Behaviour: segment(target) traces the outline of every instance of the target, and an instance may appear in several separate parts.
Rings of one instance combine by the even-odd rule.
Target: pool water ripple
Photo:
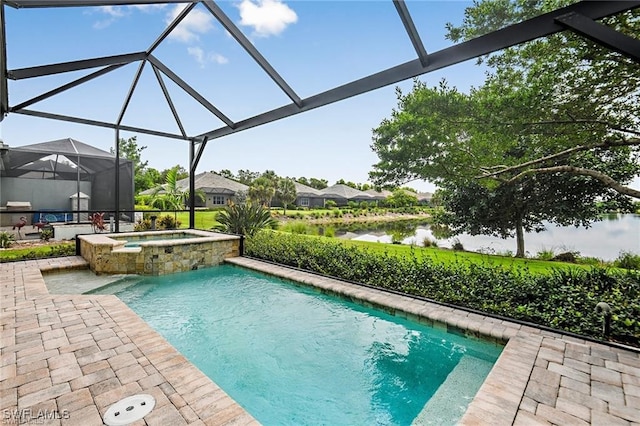
[[[149,278],[115,293],[191,361],[264,425],[311,425],[320,424],[343,425],[406,425],[420,423],[447,424],[459,419],[502,349],[490,343],[472,340],[399,318],[272,277],[233,266],[225,265],[195,271]],[[453,392],[456,396],[453,406],[428,410],[430,399],[453,372],[463,357],[477,359],[485,368],[476,368],[471,377],[465,372],[465,384]],[[432,417],[437,412],[444,412],[442,419]]]

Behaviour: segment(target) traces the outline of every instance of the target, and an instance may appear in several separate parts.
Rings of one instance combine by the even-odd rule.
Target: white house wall
[[[8,201],[27,201],[31,203],[32,210],[47,209],[51,209],[70,210],[71,205],[70,196],[78,191],[77,181],[63,180],[48,180],[2,177],[0,185],[0,204],[3,208]],[[91,182],[80,181],[80,191],[91,196]],[[88,205],[91,206],[91,200]]]

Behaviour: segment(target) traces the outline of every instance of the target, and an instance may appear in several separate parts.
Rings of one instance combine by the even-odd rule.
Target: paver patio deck
[[[103,425],[102,417],[110,405],[127,396],[143,393],[152,395],[156,402],[154,410],[134,425],[250,425],[259,423],[115,296],[93,295],[49,295],[41,271],[86,267],[86,262],[80,256],[53,259],[0,264],[1,335],[0,340],[0,407],[2,414],[0,424]]]
[[[136,425],[225,424],[258,424],[253,418],[115,296],[93,295],[49,295],[40,271],[87,267],[80,256],[54,259],[0,264],[0,326],[0,406],[3,424],[17,424],[21,416],[24,423],[75,425],[101,425],[105,410],[119,399],[138,393],[148,393],[156,398],[156,408]],[[357,299],[395,314],[473,336],[484,336],[506,344],[503,352],[461,421],[465,425],[551,424],[640,425],[640,353],[472,313],[246,258],[232,258],[228,262],[315,286],[323,291]],[[45,418],[53,413],[59,418]]]

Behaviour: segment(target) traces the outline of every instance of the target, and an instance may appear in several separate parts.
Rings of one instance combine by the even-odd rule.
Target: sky
[[[306,97],[416,58],[416,53],[391,1],[318,1],[242,0],[216,2],[301,98]],[[280,176],[325,178],[332,184],[339,179],[365,184],[378,156],[371,150],[372,130],[396,108],[395,86],[388,87],[209,142],[196,172],[247,169],[260,172],[273,169]],[[12,69],[141,51],[149,47],[184,6],[170,5],[40,9],[5,9],[8,69]],[[196,7],[153,54],[235,122],[289,103],[289,99],[201,4]],[[134,63],[29,107],[36,110],[113,122],[119,115],[139,64]],[[108,151],[115,144],[114,130],[14,114],[9,114],[0,125],[0,136],[6,144],[14,147],[70,137]],[[180,133],[151,68],[146,66],[124,117],[122,124]],[[461,24],[468,1],[408,1],[407,4],[427,52],[434,52],[452,45],[445,37],[445,23]],[[138,145],[147,147],[141,154],[150,167],[161,170],[188,163],[188,142],[120,131],[120,138],[137,137]],[[167,78],[163,78],[189,136],[220,128],[224,124]],[[12,106],[94,71],[90,70],[9,82],[9,102]],[[420,77],[431,86],[444,79],[464,92],[483,83],[486,70],[471,61]],[[420,191],[434,191],[433,184],[416,180],[409,185]],[[411,80],[397,84],[405,92],[411,89]]]

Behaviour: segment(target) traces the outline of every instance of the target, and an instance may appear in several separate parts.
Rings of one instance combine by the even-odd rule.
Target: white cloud
[[[109,27],[115,20],[115,18],[109,18],[107,19],[101,20],[94,22],[93,27],[95,29],[100,30]]]
[[[102,6],[97,9],[101,12],[111,16],[115,18],[117,18],[125,16],[126,14],[125,10],[121,7],[115,6]]]
[[[144,12],[150,12],[164,8],[167,4],[152,4],[150,5],[140,5],[118,6],[101,6],[97,8],[98,12],[106,15],[109,17],[102,20],[96,21],[93,26],[96,29],[105,29],[118,19],[130,15],[133,8]]]
[[[221,65],[227,64],[229,62],[228,58],[227,58],[222,55],[215,53],[210,53],[208,57],[209,57],[211,61]]]
[[[152,12],[155,10],[163,9],[168,5],[164,4],[138,4],[136,5],[132,5],[128,6],[128,7],[140,10],[144,12]]]
[[[203,67],[204,67],[205,63],[205,55],[203,50],[199,47],[188,47],[187,50],[188,54],[194,57],[199,64]]]
[[[297,22],[298,18],[296,13],[287,5],[279,0],[243,0],[238,6],[241,18],[240,25],[253,27],[255,36],[266,37],[280,34],[289,25]]]
[[[222,65],[226,64],[230,61],[222,55],[213,52],[207,53],[201,48],[195,46],[187,47],[187,51],[189,55],[195,58],[195,59],[203,69],[207,63],[214,63]]]
[[[186,43],[199,39],[199,35],[210,31],[213,27],[213,16],[209,13],[194,8],[171,33],[169,37],[173,38]],[[187,6],[184,4],[177,4],[168,14],[166,20],[167,24],[171,23],[182,11]]]

